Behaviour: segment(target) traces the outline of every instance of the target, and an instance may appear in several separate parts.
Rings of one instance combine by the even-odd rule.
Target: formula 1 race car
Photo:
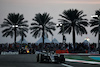
[[[65,61],[64,55],[53,53],[49,52],[51,53],[45,52],[41,52],[37,53],[37,62],[51,62],[60,63],[64,63]]]

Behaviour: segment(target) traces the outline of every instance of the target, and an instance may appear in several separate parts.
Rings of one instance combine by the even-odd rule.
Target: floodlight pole
[[[62,42],[64,46],[64,25],[62,24],[56,24],[57,27],[60,27],[58,26],[62,27]]]

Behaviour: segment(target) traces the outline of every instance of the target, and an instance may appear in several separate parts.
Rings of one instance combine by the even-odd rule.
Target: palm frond
[[[90,24],[86,21],[80,20],[82,21],[78,21],[77,25],[78,23],[78,25],[87,26]]]
[[[48,35],[47,32],[49,32],[53,35],[52,31],[51,30],[55,31],[53,30],[55,30],[55,25],[57,25],[49,20],[53,19],[54,18],[49,15],[51,14],[46,13],[40,14],[42,13],[37,13],[39,14],[36,14],[33,20],[34,21],[36,22],[30,24],[33,26],[31,27],[30,28],[31,31],[32,29],[31,34],[33,33],[32,37],[33,36],[36,38],[40,36],[42,32],[42,37],[44,35]],[[45,32],[46,30],[46,32],[43,33],[43,28]]]
[[[3,23],[5,24],[1,24],[1,28],[8,27],[10,27],[10,25]]]
[[[11,27],[9,28],[7,28],[2,31],[2,33],[9,31],[11,31]]]
[[[94,27],[90,32],[93,34],[95,34],[95,37],[97,35],[98,31],[98,27]]]
[[[82,34],[87,34],[87,29],[86,31],[85,27],[78,25],[77,27],[76,25],[76,30],[77,34],[81,35],[82,37]]]
[[[6,37],[11,36],[12,39],[13,35],[13,32],[11,31],[10,31],[3,33],[3,35],[1,36]]]
[[[94,19],[90,19],[92,20],[88,23],[90,23],[90,27],[92,27],[98,25],[99,25],[99,21]]]
[[[5,18],[4,20],[6,21],[2,22],[10,25],[12,25],[12,22],[8,19]]]
[[[52,22],[48,22],[47,25],[49,26],[53,26],[57,24],[53,22]]]
[[[37,23],[31,23],[31,25],[40,25]]]
[[[3,37],[11,36],[11,39],[15,33],[14,30],[15,32],[15,27],[11,27],[14,25],[18,25],[20,27],[16,27],[16,37],[20,35],[20,31],[23,29],[20,29],[21,26],[24,26],[23,31],[23,33],[26,32],[28,32],[28,25],[26,23],[29,21],[24,21],[24,19],[23,14],[16,13],[18,14],[13,13],[9,13],[6,19],[5,18],[3,24],[1,24],[3,28],[4,27],[8,27],[2,31],[3,35]]]
[[[36,30],[35,33],[34,31],[32,36],[36,38],[39,37],[40,37],[41,33],[40,28],[39,30]]]

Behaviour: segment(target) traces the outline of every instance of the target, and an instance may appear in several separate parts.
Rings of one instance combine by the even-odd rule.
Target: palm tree
[[[78,36],[78,34],[82,36],[82,34],[87,34],[87,32],[85,28],[85,26],[88,26],[87,19],[82,18],[86,16],[87,15],[83,14],[83,11],[80,11],[76,9],[70,9],[68,10],[64,10],[61,16],[61,13],[59,16],[63,17],[61,18],[63,19],[59,19],[60,21],[64,26],[64,33],[69,33],[69,35],[72,31],[73,39],[73,45],[75,50],[75,40],[76,38],[75,37],[76,32]],[[61,29],[59,33],[62,33],[63,32],[63,28],[61,26]]]
[[[9,13],[7,17],[6,19],[5,17],[3,24],[1,24],[2,28],[6,28],[1,32],[3,33],[3,37],[6,37],[11,36],[11,39],[14,35],[14,43],[16,43],[16,38],[20,33],[20,31],[22,31],[21,29],[23,29],[23,32],[24,33],[23,36],[26,36],[24,32],[28,32],[27,31],[27,29],[25,27],[28,27],[27,23],[26,25],[27,21],[24,21],[24,18],[22,14],[20,16],[19,12],[18,14],[13,13]],[[24,27],[25,28],[21,28],[23,25]]]
[[[50,17],[49,14],[45,13],[41,14],[42,13],[37,13],[39,14],[36,14],[34,19],[32,20],[36,22],[30,24],[33,26],[29,28],[31,29],[29,30],[32,30],[31,35],[33,32],[33,35],[32,36],[36,38],[41,36],[42,33],[43,45],[44,43],[44,35],[48,37],[48,34],[49,32],[52,36],[54,34],[51,32],[55,30],[55,25],[54,27],[55,23],[51,22],[50,20],[54,18],[52,17]],[[47,33],[47,32],[48,32],[48,33]]]
[[[100,17],[99,19],[100,15],[100,9],[98,10],[96,10],[95,15],[98,15],[98,17],[93,17],[90,21],[90,27],[93,27],[90,32],[93,34],[95,34],[95,37],[98,33],[98,46],[99,44],[100,36],[99,32],[100,34]]]

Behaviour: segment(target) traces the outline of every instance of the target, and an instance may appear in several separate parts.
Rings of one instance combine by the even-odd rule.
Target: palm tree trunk
[[[15,34],[14,42],[16,45],[16,26],[14,30]]]
[[[22,46],[22,35],[21,37],[21,48]]]
[[[42,48],[43,50],[44,42],[44,25],[43,27],[43,32],[42,37],[43,43]]]
[[[24,39],[23,34],[21,37],[21,45],[23,40]]]
[[[75,49],[75,27],[73,25],[73,35],[72,33],[73,37],[73,41],[74,51]]]
[[[16,26],[14,30],[15,34],[14,43],[15,50],[16,48]]]
[[[44,43],[44,25],[43,27],[43,45]]]

